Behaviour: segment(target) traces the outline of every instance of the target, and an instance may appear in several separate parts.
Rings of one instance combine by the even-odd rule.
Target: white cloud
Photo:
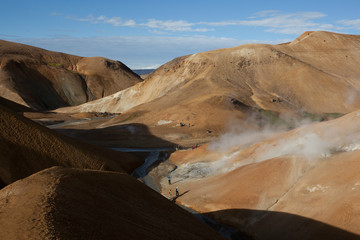
[[[249,18],[254,18],[263,17],[270,16],[280,12],[281,11],[275,10],[263,10],[265,11],[260,11],[254,14],[256,15],[253,16]]]
[[[99,56],[106,57],[115,60],[119,60],[131,68],[147,68],[161,65],[177,57],[221,48],[233,47],[248,43],[256,43],[260,41],[246,40],[240,40],[232,38],[222,38],[201,36],[181,37],[157,36],[128,36],[126,37],[106,37],[84,38],[47,38],[23,39],[11,40],[18,42],[54,51],[62,52],[75,55],[88,57]],[[262,43],[273,43],[288,42],[288,39],[269,42],[262,41]]]
[[[101,20],[105,20],[107,18],[103,15],[101,15],[96,19]]]
[[[136,26],[136,22],[133,20],[128,20],[124,22],[123,21],[123,26]]]
[[[123,23],[120,17],[113,17],[109,19],[108,19],[105,17],[104,17],[100,20],[104,22],[104,23],[108,23],[114,26],[123,26]]]
[[[180,20],[178,21],[163,21],[154,19],[150,19],[147,23],[141,24],[150,28],[167,30],[174,31],[189,31],[194,24],[189,23],[185,21]]]
[[[175,21],[171,20],[165,21],[153,19],[149,19],[146,23],[140,24],[138,25],[146,26],[152,29],[160,29],[165,31],[182,32],[194,32],[192,31],[199,32],[204,32],[211,31],[214,29],[198,28],[193,28],[193,26],[197,24],[193,23],[190,23],[186,21],[182,20]]]
[[[285,14],[275,10],[260,11],[246,20],[233,20],[213,22],[190,22],[183,20],[169,20],[149,19],[143,22],[137,22],[134,20],[122,20],[121,17],[113,17],[109,18],[104,16],[95,17],[91,15],[85,18],[68,17],[68,18],[79,21],[86,21],[94,23],[101,23],[110,24],[116,27],[122,26],[125,27],[134,27],[138,26],[145,27],[154,33],[159,32],[205,32],[214,31],[218,28],[228,26],[238,26],[259,27],[263,27],[265,32],[272,32],[286,34],[301,34],[306,31],[327,30],[329,31],[343,29],[332,24],[318,22],[319,19],[326,17],[326,14],[319,12],[298,12]],[[354,26],[360,29],[360,20],[343,20],[341,24]],[[207,28],[206,26],[216,27],[214,28]]]
[[[324,17],[327,15],[319,12],[301,12],[286,14],[281,14],[277,11],[270,10],[272,11],[264,11],[257,14],[249,20],[228,21],[218,22],[208,22],[210,23],[203,22],[202,24],[213,26],[227,26],[231,25],[257,27],[264,27],[266,32],[273,32],[285,34],[300,34],[306,31],[311,30],[329,30],[342,29],[339,27],[337,27],[331,24],[323,24],[314,21]]]
[[[352,28],[358,30],[360,30],[360,19],[355,19],[351,20],[342,20],[338,21],[338,23]]]
[[[182,20],[166,20],[166,21],[154,19],[148,19],[147,21],[140,23],[132,19],[124,21],[121,17],[113,17],[109,18],[103,15],[96,17],[92,16],[94,15],[90,15],[85,18],[80,18],[69,16],[66,18],[77,21],[90,22],[95,24],[99,23],[110,24],[116,27],[121,27],[119,26],[128,27],[132,27],[141,26],[149,28],[156,31],[157,30],[176,32],[203,32],[212,31],[215,29],[197,28],[192,28],[197,24],[193,23],[190,23],[186,21]]]
[[[255,26],[259,26],[275,28],[286,29],[290,27],[298,26],[305,27],[317,27],[319,24],[312,21],[313,19],[317,19],[325,16],[325,15],[321,13],[311,12],[304,12],[304,13],[282,14],[271,14],[271,16],[262,18],[263,19],[255,20],[240,21],[238,22],[240,25]]]

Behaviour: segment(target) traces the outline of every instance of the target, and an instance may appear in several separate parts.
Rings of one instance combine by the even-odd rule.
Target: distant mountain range
[[[149,74],[156,70],[157,69],[132,69],[132,71],[139,75],[144,75]]]

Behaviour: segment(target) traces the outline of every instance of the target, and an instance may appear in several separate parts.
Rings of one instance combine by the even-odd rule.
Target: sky
[[[350,0],[335,1],[311,0],[291,1],[279,0],[221,0],[166,0],[152,1],[138,0],[76,1],[0,0],[0,39],[15,42],[31,45],[49,50],[87,57],[100,56],[120,61],[133,69],[155,68],[177,57],[222,48],[233,47],[249,43],[256,43],[275,44],[292,41],[304,32],[321,30],[347,34],[360,34],[360,0]]]

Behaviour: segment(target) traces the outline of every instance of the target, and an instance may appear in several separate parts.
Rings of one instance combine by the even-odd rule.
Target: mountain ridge
[[[0,39],[0,85],[1,87],[0,96],[37,110],[51,110],[60,107],[72,105],[76,105],[104,97],[142,81],[142,79],[121,62],[99,57],[92,57],[86,58],[58,52],[54,52],[22,44],[9,42]]]

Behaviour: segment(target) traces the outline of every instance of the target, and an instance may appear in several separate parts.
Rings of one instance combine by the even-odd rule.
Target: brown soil
[[[360,234],[359,215],[360,208],[358,207],[360,179],[358,174],[359,168],[358,134],[360,130],[359,110],[334,120],[309,125],[286,132],[274,135],[270,139],[260,141],[248,146],[239,145],[231,149],[219,151],[210,151],[206,145],[193,150],[183,150],[175,152],[171,155],[169,161],[178,167],[173,173],[167,162],[152,170],[152,175],[157,175],[162,177],[159,184],[163,195],[167,194],[170,188],[179,187],[181,192],[187,192],[176,201],[201,212],[206,213],[222,223],[227,224],[245,232],[259,239],[314,239],[326,237],[332,239],[358,239]],[[167,177],[170,173],[174,185],[167,184]],[[316,155],[306,155],[314,149],[320,152]],[[211,175],[205,174],[209,167]],[[320,155],[321,151],[329,153]]]
[[[23,239],[56,239],[60,240],[85,239],[194,239],[225,239],[216,232],[205,225],[187,212],[133,178],[126,174],[122,173],[69,169],[58,167],[53,167],[16,182],[8,186],[0,191],[0,239],[14,240]]]

